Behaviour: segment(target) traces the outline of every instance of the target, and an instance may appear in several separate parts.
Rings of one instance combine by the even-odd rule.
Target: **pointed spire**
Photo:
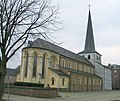
[[[93,33],[92,23],[91,19],[90,6],[89,4],[89,11],[88,22],[86,35],[86,39],[85,44],[84,51],[89,52],[94,52],[95,50],[94,38]]]

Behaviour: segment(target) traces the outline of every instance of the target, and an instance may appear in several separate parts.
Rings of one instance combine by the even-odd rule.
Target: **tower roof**
[[[85,44],[84,51],[95,51],[95,46],[94,42],[93,29],[92,27],[91,14],[89,9],[88,23],[87,28],[86,37]]]
[[[89,9],[88,22],[87,26],[86,37],[85,44],[84,51],[80,52],[81,53],[91,53],[96,52],[95,49],[94,37],[93,32],[93,30],[91,17],[90,7]]]

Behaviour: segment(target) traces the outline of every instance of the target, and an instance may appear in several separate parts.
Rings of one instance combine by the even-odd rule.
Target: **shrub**
[[[20,86],[33,87],[44,87],[44,84],[35,83],[25,82],[14,82],[14,86]]]

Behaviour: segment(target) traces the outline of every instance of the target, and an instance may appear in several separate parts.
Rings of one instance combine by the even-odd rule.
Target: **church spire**
[[[85,44],[84,51],[89,52],[95,52],[95,47],[94,40],[93,31],[91,17],[90,8],[90,4],[89,6],[89,10],[88,21],[87,29],[86,36]]]

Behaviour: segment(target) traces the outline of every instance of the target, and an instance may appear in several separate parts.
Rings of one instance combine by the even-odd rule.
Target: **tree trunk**
[[[0,74],[0,101],[2,101],[3,92],[4,88],[4,80],[5,76],[2,74]]]
[[[6,57],[4,56],[0,62],[0,101],[2,101],[3,94],[4,86],[4,80],[6,72],[6,66],[7,62],[6,61]]]

